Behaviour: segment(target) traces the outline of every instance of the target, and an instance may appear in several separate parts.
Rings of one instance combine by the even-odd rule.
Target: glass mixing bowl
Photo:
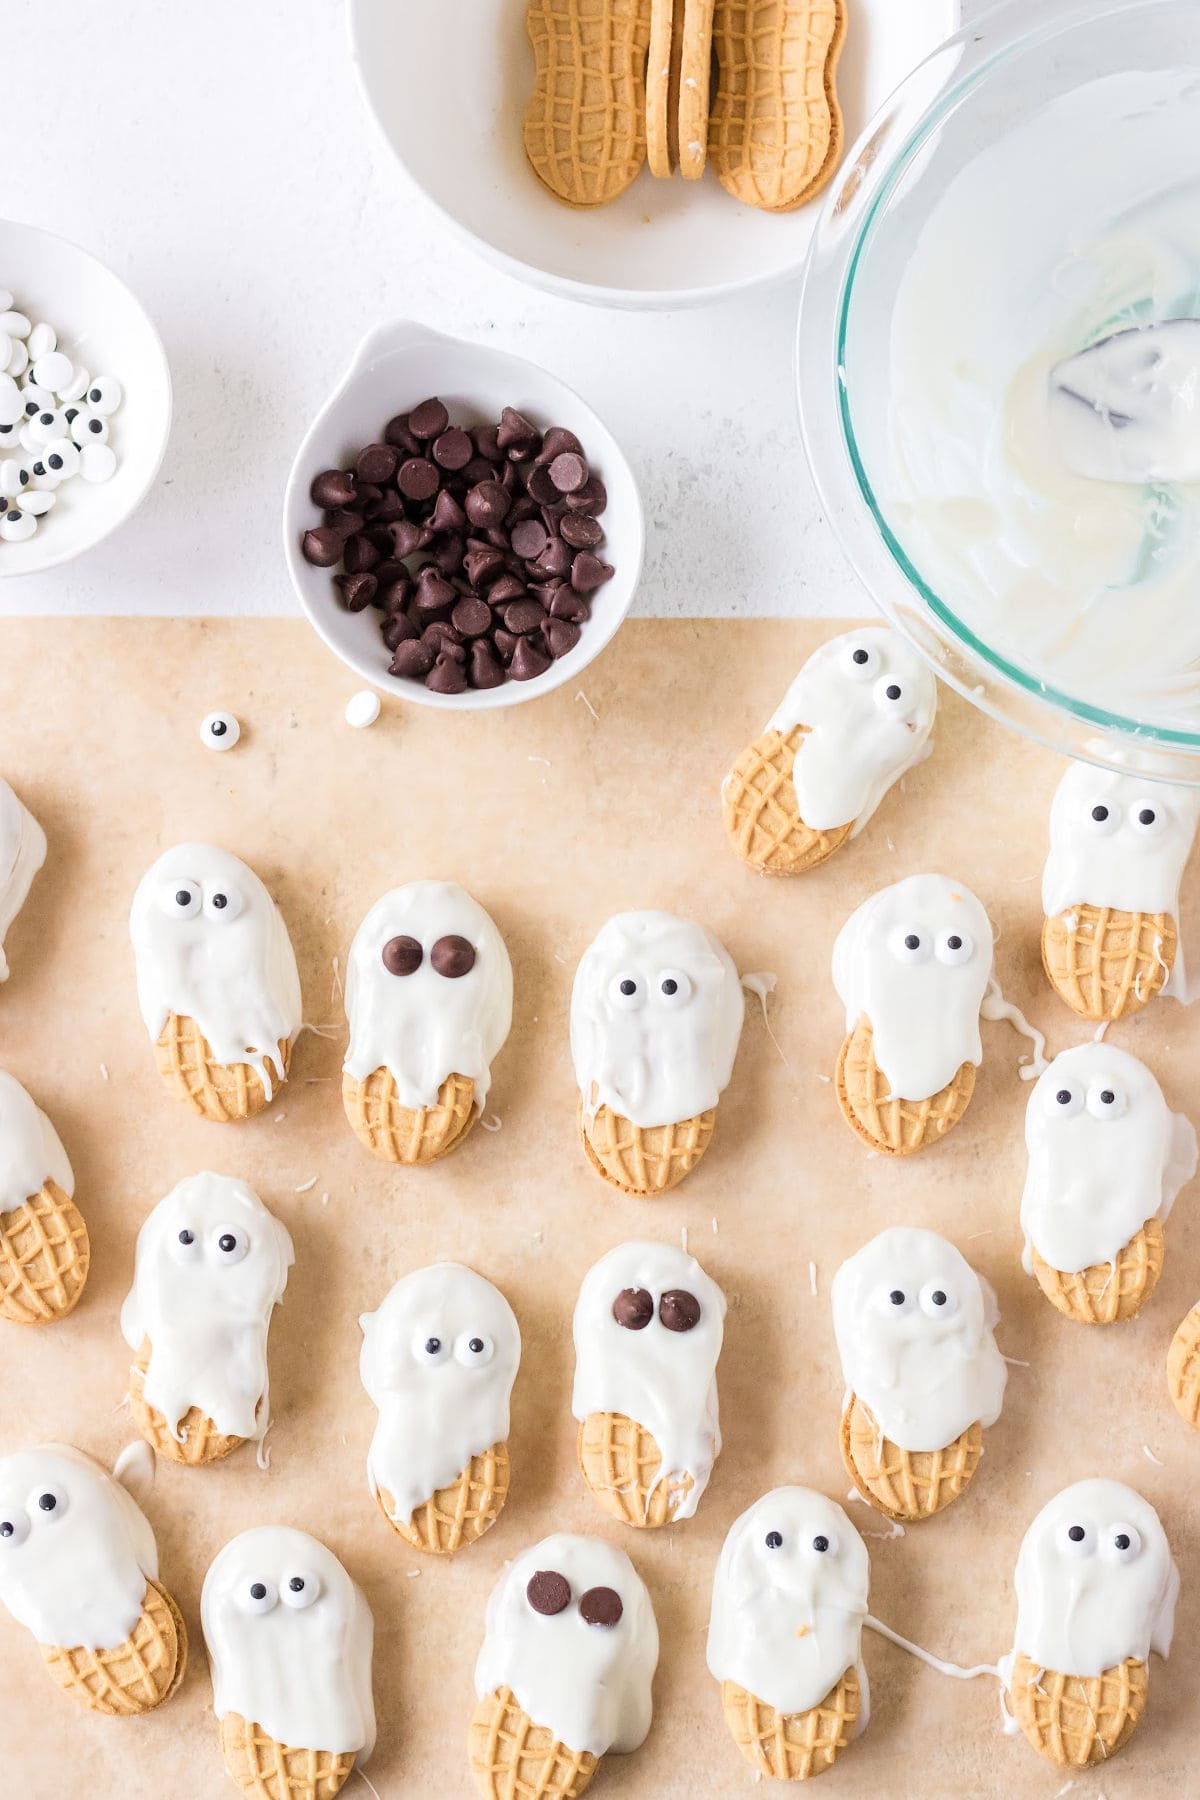
[[[1141,89],[1096,88],[1081,106],[1077,92],[1106,79],[1182,86],[1187,104],[1200,103],[1200,8],[1191,0],[1015,0],[946,42],[898,89],[849,154],[822,209],[805,275],[797,350],[797,380],[806,449],[822,501],[856,571],[882,611],[922,649],[942,677],[991,715],[1068,754],[1119,767],[1135,757],[1145,773],[1200,784],[1200,656],[1187,641],[1186,582],[1171,589],[1180,627],[1171,633],[1133,577],[1106,587],[1093,606],[1083,587],[1041,592],[1041,606],[981,603],[964,568],[978,557],[972,512],[960,510],[956,523],[967,544],[960,568],[930,550],[929,535],[902,491],[911,465],[904,435],[929,394],[952,413],[974,378],[968,361],[947,363],[928,384],[913,385],[911,293],[919,258],[940,238],[938,305],[930,309],[928,355],[954,357],[958,321],[976,321],[996,295],[997,318],[1015,320],[1017,341],[1025,308],[1037,314],[1043,295],[1016,286],[1006,295],[1005,244],[1025,257],[1024,229],[1055,285],[1080,223],[1078,195],[1124,179],[1126,138],[1145,130]],[[1180,264],[1197,272],[1191,314],[1200,314],[1200,133],[1182,132],[1156,182],[1184,202],[1171,217]],[[1200,569],[1200,493],[1190,489],[1171,554]],[[1054,109],[1057,155],[1017,154],[1015,133],[1040,129],[1047,108]],[[981,461],[994,476],[997,419],[980,421]],[[1094,482],[1087,500],[1107,515],[1130,498]],[[1138,225],[1137,197],[1121,190],[1114,201],[1122,228]],[[1051,609],[1078,604],[1080,617],[1059,633]],[[1132,672],[1154,629],[1155,671]],[[1145,308],[1123,313],[1116,297],[1111,329],[1140,321]],[[971,217],[964,216],[962,176],[972,171]],[[1026,575],[1040,580],[1042,570],[1024,547]],[[956,492],[953,455],[946,460],[946,492]],[[924,466],[941,480],[938,444]],[[946,237],[946,217],[958,217],[959,235]],[[1146,164],[1147,142],[1129,142]]]

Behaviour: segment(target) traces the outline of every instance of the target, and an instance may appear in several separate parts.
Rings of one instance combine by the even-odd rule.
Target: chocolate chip
[[[440,477],[436,465],[427,459],[414,456],[401,464],[396,479],[399,490],[406,498],[416,501],[428,500],[437,492],[440,485]]]
[[[390,674],[423,679],[433,667],[435,659],[433,650],[427,645],[414,638],[400,643],[394,654],[390,667]]]
[[[546,616],[543,609],[539,603],[526,599],[513,601],[504,608],[503,617],[505,628],[512,633],[520,635],[538,630],[544,624]]]
[[[418,550],[424,547],[422,528],[412,521],[403,520],[392,526],[392,534],[394,553],[399,559],[406,559],[416,554]]]
[[[516,523],[511,530],[510,539],[513,551],[522,558],[531,561],[536,561],[546,547],[548,540],[544,526],[538,520],[530,518]]]
[[[451,614],[451,622],[466,638],[478,638],[488,632],[492,623],[491,609],[485,601],[472,597],[464,597],[455,605]]]
[[[382,485],[392,481],[398,469],[400,456],[396,448],[385,443],[366,445],[360,452],[355,465],[355,473],[359,482]]]
[[[471,686],[478,689],[489,689],[503,684],[505,679],[503,667],[492,653],[486,640],[478,639],[472,643],[470,651],[469,678]]]
[[[496,472],[494,462],[479,456],[474,456],[461,472],[463,481],[469,486],[473,486],[482,481],[495,479]]]
[[[580,1614],[586,1624],[607,1628],[615,1627],[623,1615],[623,1605],[619,1595],[611,1588],[602,1586],[589,1589],[582,1596],[579,1603]]]
[[[378,579],[373,573],[361,572],[335,575],[335,585],[340,589],[347,611],[356,612],[364,610],[374,602],[378,589]]]
[[[681,1333],[691,1331],[699,1321],[701,1314],[700,1302],[687,1290],[667,1290],[661,1297],[659,1305],[659,1320],[667,1330]]]
[[[540,447],[541,437],[536,427],[518,411],[510,406],[502,410],[500,421],[496,431],[498,449],[506,451],[513,449],[523,450],[528,454],[533,454]]]
[[[396,489],[390,489],[369,506],[368,516],[372,524],[390,525],[404,518],[404,502]]]
[[[432,446],[432,455],[435,462],[447,471],[456,472],[465,468],[472,458],[474,448],[467,432],[461,428],[451,427],[438,436]]]
[[[426,564],[418,574],[413,602],[420,613],[429,615],[452,606],[456,598],[455,591],[432,564]]]
[[[501,458],[501,450],[499,442],[499,428],[495,425],[484,425],[476,428],[471,434],[478,457],[482,458],[493,464],[497,463]]]
[[[543,637],[549,651],[556,660],[569,653],[578,643],[581,635],[579,625],[562,619],[550,618],[543,627]]]
[[[462,936],[451,934],[436,940],[431,952],[431,964],[438,974],[448,979],[458,979],[469,973],[476,961],[476,952],[471,942]]]
[[[329,528],[337,531],[344,540],[349,536],[361,531],[365,525],[365,515],[356,508],[343,508],[327,512],[327,524]]]
[[[436,654],[444,653],[452,656],[455,660],[465,663],[466,655],[463,637],[448,620],[436,620],[425,627],[421,634],[422,640],[433,648]]]
[[[540,576],[547,578],[561,578],[570,574],[574,558],[570,545],[563,540],[557,538],[547,542],[544,549],[533,566],[533,571]]]
[[[384,433],[384,441],[411,456],[421,455],[421,444],[409,427],[407,413],[394,416],[389,422]]]
[[[576,553],[571,569],[571,584],[575,591],[585,594],[591,593],[611,577],[614,572],[613,567],[597,557],[592,552],[584,550]]]
[[[406,576],[402,576],[385,584],[382,571],[385,566],[381,564],[376,572],[380,587],[379,598],[385,610],[391,613],[399,612],[408,604],[412,593],[412,583]]]
[[[582,454],[582,446],[575,434],[565,427],[551,426],[544,435],[538,461],[547,464],[560,454],[567,453]]]
[[[443,489],[438,495],[430,521],[432,529],[457,534],[465,538],[468,528],[467,517],[461,506],[449,489]]]
[[[588,602],[573,592],[569,585],[565,584],[559,587],[550,603],[549,610],[554,619],[561,619],[573,623],[581,623],[591,615]]]
[[[571,1599],[571,1588],[566,1578],[556,1571],[538,1571],[530,1579],[526,1588],[527,1599],[533,1610],[545,1616],[554,1616],[565,1610]]]
[[[550,478],[557,492],[564,495],[572,494],[583,488],[589,478],[588,465],[582,456],[573,451],[563,451],[548,464]]]
[[[395,652],[401,643],[410,640],[415,640],[419,636],[416,626],[400,611],[386,619],[381,629],[381,636],[385,645],[390,651]],[[399,673],[393,665],[392,672]]]
[[[433,667],[425,678],[425,686],[435,692],[450,695],[462,693],[467,690],[467,680],[465,670],[461,663],[448,654],[443,653],[437,657]]]
[[[381,953],[384,967],[392,976],[403,977],[412,974],[420,965],[423,959],[423,949],[419,940],[407,935],[399,935],[388,940],[384,945]]]
[[[517,647],[523,640],[499,626],[493,633],[492,640],[497,653],[505,667],[510,667]]]
[[[316,567],[329,568],[337,564],[342,554],[342,535],[329,527],[318,527],[304,532],[301,542],[302,554],[307,562]]]
[[[612,1304],[612,1314],[617,1323],[625,1329],[640,1331],[648,1325],[654,1316],[654,1305],[652,1296],[644,1289],[627,1288],[620,1291]]]
[[[498,578],[489,589],[489,602],[493,607],[502,606],[508,602],[525,598],[527,590],[524,582],[518,577],[510,573],[505,573]]]
[[[509,495],[502,485],[494,480],[484,480],[473,486],[466,497],[465,508],[468,519],[478,527],[486,529],[495,527],[505,518],[510,504]]]
[[[603,482],[593,475],[583,486],[566,497],[566,506],[572,510],[598,517],[605,509],[607,504],[607,494]]]
[[[468,549],[464,561],[466,575],[474,587],[482,588],[500,574],[504,566],[503,555],[493,546],[485,545],[481,547]]]
[[[539,464],[530,471],[527,486],[527,494],[539,505],[550,505],[560,501],[561,496],[551,477],[549,467],[544,464]]]
[[[349,505],[355,499],[356,487],[354,475],[343,470],[331,468],[318,474],[311,483],[310,494],[313,501],[322,511]]]
[[[420,440],[435,439],[447,429],[449,422],[448,410],[438,398],[432,398],[421,403],[409,413],[407,422],[409,430]]]
[[[448,534],[434,552],[434,561],[443,574],[449,577],[458,575],[462,569],[464,557],[464,541],[462,537]]]
[[[560,523],[561,535],[566,544],[576,549],[595,549],[604,538],[603,528],[597,520],[587,514],[566,513]]]
[[[351,574],[360,574],[374,569],[382,559],[380,552],[373,541],[363,533],[357,533],[346,539],[343,548],[343,560],[346,571]]]

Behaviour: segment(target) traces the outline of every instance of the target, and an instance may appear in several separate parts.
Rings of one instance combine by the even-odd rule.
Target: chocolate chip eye
[[[1081,1526],[1076,1525],[1069,1527],[1067,1535],[1072,1542],[1078,1543],[1083,1541],[1086,1535],[1085,1529]]]
[[[694,1328],[701,1316],[700,1302],[687,1290],[668,1290],[662,1295],[659,1306],[659,1320],[667,1330],[680,1333],[687,1332]]]
[[[38,1499],[38,1506],[44,1512],[53,1512],[56,1508],[58,1503],[55,1495],[49,1492],[43,1492]]]
[[[888,699],[895,701],[900,699],[902,691],[899,685],[894,683],[888,685],[885,691]]]
[[[861,666],[865,665],[869,660],[869,652],[859,646],[852,651],[852,660],[856,665]]]
[[[1059,1105],[1064,1107],[1070,1104],[1073,1097],[1070,1089],[1059,1089],[1056,1094],[1056,1100]]]
[[[413,974],[423,961],[423,949],[419,941],[410,936],[402,935],[391,938],[382,948],[382,959],[385,969],[394,976],[401,977]]]
[[[812,1545],[813,1549],[819,1554],[824,1554],[828,1552],[829,1548],[829,1539],[823,1535],[819,1535],[813,1538]]]
[[[426,1340],[425,1347],[426,1353],[431,1356],[437,1356],[440,1352],[442,1347],[440,1338],[435,1337],[431,1337]]]
[[[1109,816],[1109,809],[1101,803],[1092,808],[1091,813],[1092,820],[1097,823],[1103,823],[1107,821]]]
[[[617,1625],[623,1615],[623,1603],[615,1590],[602,1586],[587,1590],[581,1598],[579,1605],[580,1614],[586,1624],[610,1629]]]
[[[194,1232],[188,1228],[184,1228],[178,1232],[178,1242],[185,1247],[191,1245],[194,1241]]]
[[[556,1571],[538,1571],[530,1578],[526,1588],[526,1596],[529,1604],[534,1611],[545,1616],[554,1616],[564,1611],[571,1601],[571,1587],[565,1577]]]
[[[931,1296],[931,1300],[934,1305],[938,1307],[944,1307],[946,1303],[947,1297],[943,1290],[934,1290]]]
[[[895,1289],[889,1293],[889,1299],[892,1305],[899,1308],[905,1304],[906,1296],[903,1290]]]
[[[626,1288],[617,1295],[612,1305],[612,1314],[617,1323],[625,1329],[640,1331],[649,1324],[654,1315],[654,1304],[652,1296],[644,1289]]]
[[[765,1542],[767,1548],[773,1550],[782,1547],[783,1541],[782,1534],[775,1530],[766,1533]]]
[[[431,963],[436,973],[447,979],[458,979],[467,975],[476,963],[476,950],[466,938],[456,935],[449,935],[436,940],[431,953]]]

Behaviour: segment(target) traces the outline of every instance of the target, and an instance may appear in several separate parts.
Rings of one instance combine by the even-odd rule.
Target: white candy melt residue
[[[276,1741],[296,1748],[369,1757],[376,1737],[371,1675],[374,1626],[367,1600],[336,1557],[322,1543],[298,1529],[268,1526],[247,1530],[224,1546],[207,1571],[201,1597],[202,1626],[211,1666],[214,1713],[219,1720],[233,1713],[254,1721]]]
[[[128,1490],[91,1458],[70,1446],[48,1445],[0,1458],[0,1524],[9,1523],[14,1530],[0,1534],[0,1602],[42,1645],[112,1650],[127,1641],[141,1613],[148,1580],[158,1579],[157,1553],[152,1528]]]
[[[681,1122],[714,1107],[730,1079],[744,1017],[744,1000],[735,965],[716,937],[701,925],[663,912],[642,911],[617,915],[606,923],[579,963],[572,990],[570,1036],[577,1082],[585,1105],[592,1113],[604,1104],[642,1129]]]
[[[833,951],[833,982],[845,1009],[848,1032],[864,1018],[872,1025],[874,1056],[893,1097],[909,1100],[927,1099],[950,1083],[962,1063],[981,1064],[980,1012],[992,977],[993,931],[985,909],[968,888],[942,875],[915,875],[876,893],[859,906],[839,932]]]
[[[674,1519],[693,1517],[720,1449],[716,1364],[721,1350],[726,1302],[721,1290],[685,1250],[647,1241],[622,1244],[599,1260],[584,1277],[574,1315],[575,1371],[572,1406],[574,1417],[581,1422],[593,1413],[615,1412],[632,1419],[651,1434],[662,1456],[657,1482],[690,1475],[694,1486],[671,1513]],[[686,1331],[668,1329],[660,1318],[660,1304],[665,1293],[687,1294],[699,1303],[699,1319]],[[636,1330],[620,1324],[614,1314],[614,1303],[626,1289],[649,1294],[653,1309],[647,1324]]]
[[[1014,1575],[1018,1609],[1013,1653],[1001,1661],[1002,1678],[1010,1684],[1013,1657],[1020,1652],[1044,1670],[1081,1677],[1095,1677],[1129,1657],[1146,1662],[1152,1649],[1165,1659],[1170,1651],[1180,1579],[1157,1513],[1137,1492],[1108,1478],[1080,1481],[1057,1494],[1035,1518],[1022,1543]]]
[[[1098,481],[1116,481],[1137,486],[1200,482],[1200,318],[1181,317],[1144,322],[1104,336],[1051,370],[1050,415],[1064,460],[1078,474]]]
[[[381,1067],[387,1067],[396,1082],[399,1105],[414,1109],[434,1105],[445,1078],[455,1073],[475,1083],[474,1103],[482,1110],[489,1090],[492,1064],[511,1028],[513,979],[507,948],[492,918],[465,890],[453,883],[418,881],[388,892],[368,912],[353,940],[347,961],[345,1003],[350,1035],[344,1070],[362,1082]],[[438,947],[445,939],[465,939],[475,958],[464,974],[453,976],[438,972]],[[409,939],[420,951],[420,961],[407,973],[393,974],[383,958],[386,947],[398,938]]]
[[[801,819],[814,830],[829,830],[854,821],[854,836],[867,823],[893,784],[930,754],[930,735],[936,710],[936,684],[931,671],[905,639],[888,627],[870,626],[833,639],[815,652],[797,677],[767,727],[786,733],[798,726],[808,727],[795,761],[793,778]]]
[[[11,1211],[38,1193],[49,1178],[69,1196],[74,1194],[74,1177],[67,1155],[54,1126],[16,1079],[0,1070],[0,1212]]]
[[[1036,1084],[1027,1105],[1025,1135],[1029,1161],[1020,1214],[1024,1240],[1023,1262],[1027,1272],[1033,1273],[1031,1250],[1059,1272],[1076,1273],[1096,1264],[1111,1263],[1150,1219],[1165,1220],[1180,1189],[1197,1171],[1197,1138],[1190,1120],[1170,1111],[1155,1076],[1138,1059],[1113,1045],[1092,1040],[1059,1054]]]
[[[386,1490],[396,1517],[406,1523],[416,1508],[456,1479],[472,1458],[508,1439],[510,1394],[520,1362],[521,1342],[518,1324],[506,1299],[489,1281],[463,1265],[445,1262],[415,1271],[397,1281],[376,1311],[360,1317],[364,1338],[359,1363],[361,1382],[380,1414],[368,1455],[368,1480],[373,1495]]]
[[[830,1286],[834,1327],[848,1397],[854,1393],[871,1410],[884,1436],[908,1452],[944,1449],[976,1422],[989,1428],[1001,1414],[1007,1371],[993,1334],[999,1314],[992,1290],[951,1243],[929,1231],[894,1226],[879,1234],[838,1269]]]
[[[552,1535],[515,1558],[505,1568],[488,1601],[484,1639],[475,1670],[476,1694],[481,1698],[508,1686],[527,1715],[571,1750],[599,1755],[637,1750],[649,1732],[652,1716],[651,1686],[659,1651],[658,1630],[650,1597],[627,1554],[600,1540],[563,1533]],[[530,1578],[540,1572],[555,1572],[569,1583],[570,1601],[552,1616],[535,1611],[526,1594]],[[590,1589],[613,1589],[621,1602],[621,1616],[614,1625],[587,1624],[579,1604]]]
[[[124,1340],[136,1351],[148,1338],[151,1356],[144,1377],[144,1396],[178,1438],[180,1421],[194,1405],[220,1432],[263,1443],[270,1425],[267,1341],[272,1309],[282,1299],[294,1254],[291,1236],[248,1185],[229,1177],[203,1172],[180,1182],[151,1212],[138,1233],[133,1284],[120,1312]]]
[[[294,953],[282,916],[258,876],[234,855],[209,845],[183,844],[164,853],[141,880],[132,905],[131,928],[141,1012],[152,1040],[157,1040],[170,1013],[194,1019],[218,1064],[248,1063],[258,1073],[269,1101],[275,1084],[266,1059],[277,1059],[280,1040],[295,1041],[302,1021],[300,986]]]
[[[715,1572],[707,1649],[707,1665],[715,1680],[739,1683],[759,1701],[789,1715],[819,1706],[850,1666],[857,1670],[862,1699],[856,1734],[865,1728],[869,1714],[869,1691],[861,1651],[861,1630],[868,1608],[869,1558],[865,1543],[841,1507],[819,1494],[801,1487],[783,1487],[763,1496],[735,1521],[723,1544]]]
[[[35,876],[45,861],[48,846],[42,828],[5,781],[0,777],[0,982],[8,978],[9,968],[4,952],[4,940],[7,932],[24,904]]]

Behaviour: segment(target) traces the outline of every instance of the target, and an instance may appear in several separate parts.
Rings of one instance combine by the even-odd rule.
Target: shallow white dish
[[[155,326],[130,290],[88,251],[38,228],[0,219],[0,285],[13,293],[16,306],[35,320],[48,319],[61,334],[63,349],[95,375],[107,372],[121,383],[125,395],[111,427],[118,468],[109,482],[93,485],[76,478],[59,491],[54,510],[41,521],[36,536],[19,543],[0,543],[0,577],[42,572],[69,561],[102,541],[136,510],[158,474],[169,436],[172,411],[171,379],[165,352]]]
[[[698,182],[656,180],[646,169],[618,202],[600,209],[574,210],[554,198],[531,173],[522,148],[522,121],[534,74],[522,0],[349,0],[350,46],[368,106],[397,159],[420,190],[483,254],[514,276],[582,301],[635,308],[668,308],[709,302],[799,273],[820,207],[820,198],[793,213],[772,217],[733,200],[710,173]],[[917,63],[959,26],[959,0],[854,0],[837,82],[847,145],[853,142],[877,108]]]
[[[610,432],[587,404],[558,378],[513,355],[439,334],[413,321],[399,321],[372,330],[360,345],[348,371],[304,437],[291,471],[284,499],[283,534],[288,569],[305,614],[328,647],[361,677],[398,698],[446,710],[489,710],[521,704],[577,679],[612,638],[629,610],[640,578],[644,547],[643,511],[631,467]],[[379,632],[380,615],[372,606],[354,614],[341,606],[332,571],[308,564],[299,548],[304,531],[320,523],[320,510],[310,498],[311,482],[321,470],[347,464],[366,444],[379,441],[389,418],[435,395],[444,401],[455,424],[495,423],[505,405],[515,407],[543,430],[556,423],[576,433],[593,470],[604,482],[609,502],[601,518],[606,538],[598,554],[614,566],[614,574],[592,597],[592,617],[582,626],[579,643],[538,678],[454,695],[437,694],[418,681],[389,674],[390,654]]]

